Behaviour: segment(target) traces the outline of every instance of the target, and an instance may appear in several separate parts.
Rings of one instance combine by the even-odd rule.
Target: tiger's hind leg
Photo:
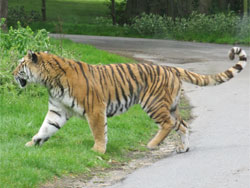
[[[168,135],[173,128],[173,121],[172,121],[170,113],[166,106],[163,101],[163,103],[154,105],[154,109],[151,109],[147,110],[148,115],[159,125],[159,130],[157,134],[154,137],[147,145],[148,148],[151,149],[155,149]]]
[[[179,134],[181,141],[181,143],[178,147],[177,145],[176,152],[179,153],[188,152],[189,150],[189,132],[187,123],[183,120],[182,119],[180,116],[178,107],[177,106],[175,110],[171,112],[171,115],[175,122],[175,125],[174,130]]]
[[[181,144],[176,148],[176,152],[179,153],[188,152],[189,150],[189,132],[186,122],[183,120],[181,120],[177,132],[179,135],[181,139]]]

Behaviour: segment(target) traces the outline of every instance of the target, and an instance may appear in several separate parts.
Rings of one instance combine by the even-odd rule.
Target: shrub
[[[143,14],[134,18],[132,22],[132,28],[142,35],[149,35],[153,36],[157,35],[158,36],[163,35],[166,33],[167,29],[166,17],[163,17],[159,15],[149,14],[147,14],[143,13]]]
[[[250,16],[244,16],[240,22],[237,22],[236,29],[237,37],[239,37],[241,39],[248,39],[249,41],[250,37]]]
[[[44,29],[38,30],[35,34],[29,26],[25,27],[25,28],[21,26],[20,22],[18,22],[17,25],[17,29],[13,29],[11,26],[7,34],[2,34],[2,39],[0,44],[3,49],[5,50],[18,51],[19,56],[23,56],[29,49],[31,49],[35,51],[44,51],[48,50],[50,45],[49,40],[48,32]]]
[[[8,19],[7,17],[8,23],[7,21],[8,26],[17,26],[16,24],[19,20],[23,26],[27,26],[28,25],[32,22],[41,20],[41,16],[39,12],[33,10],[29,12],[25,11],[24,6],[20,6],[16,7],[9,7],[8,12]]]
[[[112,26],[112,20],[110,18],[106,17],[96,17],[94,21],[94,23],[100,25],[98,24],[108,26]]]
[[[17,65],[18,60],[26,54],[29,49],[36,51],[46,51],[50,50],[50,43],[48,33],[47,31],[43,29],[36,32],[33,32],[28,26],[25,28],[20,25],[20,21],[17,24],[17,29],[10,28],[8,33],[3,33],[0,28],[0,48],[1,54],[5,54],[0,56],[0,92],[7,89],[9,91],[16,87],[13,82],[13,78],[12,73],[13,70]],[[5,23],[2,19],[1,24]]]
[[[172,34],[177,38],[181,38],[185,36],[189,36],[191,38],[197,36],[199,37],[203,35],[204,37],[212,35],[212,36],[217,37],[222,37],[226,35],[230,35],[231,36],[235,34],[236,32],[236,26],[240,21],[240,17],[230,12],[228,14],[220,13],[212,15],[198,14],[200,13],[194,12],[193,12],[189,18],[176,18]]]

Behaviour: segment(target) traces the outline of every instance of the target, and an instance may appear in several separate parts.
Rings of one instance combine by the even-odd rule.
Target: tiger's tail
[[[176,68],[176,74],[178,74],[180,76],[181,80],[186,81],[186,82],[201,86],[211,86],[220,84],[225,82],[229,80],[234,77],[243,70],[246,65],[247,60],[247,56],[244,50],[243,50],[239,47],[233,47],[229,52],[229,57],[232,61],[234,59],[235,55],[235,54],[239,56],[239,61],[232,67],[223,72],[217,74],[209,75],[203,75],[196,73],[180,68]]]

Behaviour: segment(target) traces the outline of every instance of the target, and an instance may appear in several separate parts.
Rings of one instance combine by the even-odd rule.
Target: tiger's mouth
[[[23,88],[27,85],[27,80],[26,80],[22,78],[16,78],[16,80],[22,89]]]

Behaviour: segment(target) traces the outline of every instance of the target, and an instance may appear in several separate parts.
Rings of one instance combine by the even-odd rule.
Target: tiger
[[[96,152],[105,153],[108,141],[107,130],[107,118],[123,113],[135,104],[139,104],[148,115],[160,127],[155,136],[148,142],[147,147],[150,149],[155,149],[167,137],[171,130],[176,131],[180,137],[180,143],[176,148],[177,154],[189,151],[189,131],[188,124],[181,118],[178,107],[182,84],[183,81],[200,86],[209,86],[218,85],[229,80],[242,71],[246,64],[247,60],[247,56],[244,50],[239,47],[233,47],[229,52],[229,57],[232,61],[237,54],[239,56],[239,60],[235,65],[223,72],[216,74],[203,75],[180,68],[160,65],[140,63],[126,64],[92,65],[79,61],[68,59],[44,52],[34,52],[30,50],[27,53],[20,61],[18,65],[13,72],[14,78],[18,85],[23,89],[29,83],[35,83],[40,84],[47,88],[49,94],[48,107],[48,111],[44,120],[37,134],[35,134],[31,140],[25,144],[27,147],[36,145],[40,146],[45,142],[63,126],[72,116],[85,117],[91,130],[94,140],[94,145],[92,149]]]

